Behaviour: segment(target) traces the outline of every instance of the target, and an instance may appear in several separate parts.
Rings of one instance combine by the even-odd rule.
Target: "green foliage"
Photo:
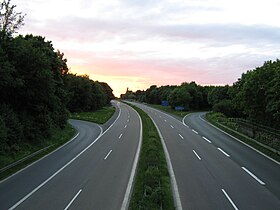
[[[218,102],[219,103],[214,104],[213,109],[213,111],[218,112],[220,112],[227,116],[232,117],[236,116],[236,114],[234,106],[231,100],[225,99]]]
[[[203,87],[198,85],[194,82],[189,83],[183,83],[179,86],[162,86],[158,88],[156,85],[153,85],[145,91],[137,90],[135,93],[131,91],[127,91],[125,95],[124,93],[121,98],[124,99],[135,99],[141,102],[145,102],[151,104],[161,104],[162,101],[168,100],[170,105],[174,108],[176,106],[181,106],[188,110],[197,110],[208,109],[209,105],[207,99],[209,87]]]
[[[215,112],[211,112],[206,114],[207,120],[213,124],[226,132],[260,151],[274,159],[280,162],[280,157],[279,152],[273,151],[273,149],[279,150],[279,130],[272,129],[268,127],[262,126],[243,119],[233,118],[227,118],[224,114]],[[272,150],[267,148],[265,145],[269,146]]]
[[[261,124],[267,125],[272,127],[279,128],[280,118],[280,81],[280,60],[273,61],[275,62],[269,61],[265,62],[264,65],[248,72],[242,75],[241,79],[234,84],[233,88],[236,89],[236,93],[233,99],[238,105],[242,110],[245,115],[247,115],[250,120],[255,121]]]
[[[0,168],[2,168],[10,164],[20,160],[40,150],[45,149],[41,152],[40,152],[31,158],[28,158],[24,161],[19,164],[18,164],[11,168],[0,173],[0,180],[7,177],[26,166],[35,161],[54,150],[68,141],[72,137],[73,137],[76,131],[75,130],[71,125],[67,123],[64,129],[56,128],[58,129],[54,129],[50,132],[52,133],[51,138],[50,138],[46,141],[42,142],[40,145],[36,145],[27,143],[21,145],[21,148],[19,152],[18,152],[13,155],[7,155],[7,153],[4,153],[0,152]],[[1,121],[0,123],[0,128],[1,126]],[[44,148],[49,147],[46,149]]]
[[[221,86],[211,87],[211,88],[208,94],[208,100],[209,104],[213,106],[223,100],[228,99],[229,99],[229,93],[228,95],[229,88],[228,84],[227,86]]]
[[[134,187],[130,203],[129,209],[133,210],[140,209],[175,209],[171,190],[170,180],[165,159],[164,153],[158,133],[152,121],[146,113],[137,107],[133,106],[137,111],[141,117],[143,125],[143,139],[137,171]]]
[[[14,38],[9,37],[0,43],[0,99],[0,125],[1,129],[0,138],[1,154],[13,155],[19,152],[25,144],[40,145],[52,136],[52,129],[65,128],[69,114],[68,107],[70,111],[92,111],[100,109],[108,103],[113,96],[111,88],[105,83],[94,82],[87,77],[68,74],[67,60],[63,58],[64,54],[59,52],[55,52],[51,42],[45,41],[45,37],[29,35],[23,36],[20,35]]]
[[[20,12],[15,12],[16,5],[10,5],[11,1],[12,0],[3,0],[3,2],[0,2],[0,40],[2,40],[6,37],[4,36],[10,36],[18,30],[24,23],[24,15]]]
[[[79,76],[72,74],[68,74],[64,77],[66,89],[68,94],[68,98],[67,107],[70,112],[84,112],[95,111],[101,108],[110,103],[110,101],[115,97],[112,93],[112,89],[110,87],[107,83],[102,83],[96,82],[90,79],[87,75]]]
[[[105,123],[111,118],[115,111],[115,108],[113,107],[105,107],[101,109],[93,112],[87,112],[71,113],[70,118],[75,119],[88,121],[100,124],[104,124]]]

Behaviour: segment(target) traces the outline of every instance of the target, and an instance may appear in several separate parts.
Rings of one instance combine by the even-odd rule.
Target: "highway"
[[[175,176],[178,188],[182,209],[264,209],[280,209],[280,168],[279,163],[273,161],[215,128],[205,121],[203,118],[204,113],[196,113],[185,116],[184,121],[143,104],[133,103],[144,110],[154,121],[162,136],[168,151]]]
[[[65,145],[54,152],[23,170],[0,183],[0,209],[41,209],[117,209],[125,208],[131,191],[131,182],[140,149],[141,129],[141,122],[139,116],[136,111],[124,104],[115,102],[118,106],[117,112],[115,118],[102,127],[93,123],[75,120],[69,121],[78,130],[78,135]]]

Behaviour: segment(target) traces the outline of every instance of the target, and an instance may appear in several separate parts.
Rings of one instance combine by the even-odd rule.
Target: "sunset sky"
[[[46,40],[52,41],[54,48],[65,53],[71,73],[88,74],[91,79],[106,82],[112,87],[116,96],[125,92],[127,87],[133,91],[145,89],[152,85],[178,85],[184,82],[196,81],[200,85],[232,84],[240,77],[242,73],[261,65],[267,60],[274,60],[280,57],[280,0],[275,0],[122,0],[12,0],[12,4],[17,4],[16,10],[27,14],[24,25],[18,33],[23,34],[30,33],[46,37]]]

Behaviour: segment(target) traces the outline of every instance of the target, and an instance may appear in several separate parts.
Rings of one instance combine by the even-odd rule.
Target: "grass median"
[[[170,180],[163,148],[161,142],[159,135],[155,126],[149,116],[143,111],[137,107],[129,104],[131,106],[138,112],[142,120],[143,126],[143,139],[137,171],[132,195],[129,208],[130,210],[149,209],[163,209],[168,210],[175,209],[172,194]]]

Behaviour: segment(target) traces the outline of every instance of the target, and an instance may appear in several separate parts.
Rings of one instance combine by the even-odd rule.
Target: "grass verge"
[[[164,111],[173,115],[180,116],[178,117],[183,117],[189,113],[188,111],[178,111],[174,109],[171,108],[171,106],[165,106],[153,104],[150,104],[148,105],[159,110]]]
[[[152,121],[148,115],[143,111],[137,107],[129,104],[131,106],[138,112],[142,120],[143,126],[143,139],[137,171],[132,195],[129,208],[130,210],[149,209],[163,209],[168,210],[175,209],[173,199],[171,188],[170,179],[168,171],[165,157],[163,149],[159,135]]]
[[[8,165],[24,158],[40,150],[45,149],[37,154],[4,171],[0,172],[0,180],[1,180],[11,175],[30,164],[46,155],[54,150],[68,141],[73,137],[76,132],[74,128],[69,124],[67,124],[64,130],[59,129],[52,130],[52,137],[49,139],[43,142],[39,145],[35,145],[27,144],[23,145],[18,153],[13,155],[0,155],[0,169]],[[104,124],[111,118],[115,111],[115,107],[106,107],[102,109],[95,112],[87,112],[77,113],[71,114],[70,118],[89,121],[100,124]]]
[[[280,155],[276,153],[275,153],[268,149],[253,141],[249,138],[245,137],[245,136],[233,131],[225,126],[218,123],[216,116],[215,118],[215,113],[209,113],[207,114],[206,115],[206,119],[211,123],[222,130],[231,135],[237,138],[247,144],[251,146],[261,152],[272,158],[277,161],[280,162]]]
[[[103,124],[107,122],[113,115],[115,111],[115,107],[111,107],[113,106],[109,107],[105,107],[100,110],[93,112],[88,112],[72,113],[70,117],[70,118],[79,120],[83,120],[93,122],[99,124]]]
[[[7,165],[19,160],[43,148],[49,147],[48,148],[30,158],[29,158],[14,166],[0,173],[0,180],[1,180],[11,175],[30,164],[35,161],[41,158],[47,154],[51,152],[68,141],[73,137],[76,132],[74,128],[69,124],[67,124],[65,128],[63,130],[59,129],[57,129],[53,130],[53,133],[51,138],[44,142],[39,145],[33,146],[29,144],[24,145],[21,149],[16,155],[10,156],[7,155],[0,157],[1,161],[0,168],[2,168]]]

